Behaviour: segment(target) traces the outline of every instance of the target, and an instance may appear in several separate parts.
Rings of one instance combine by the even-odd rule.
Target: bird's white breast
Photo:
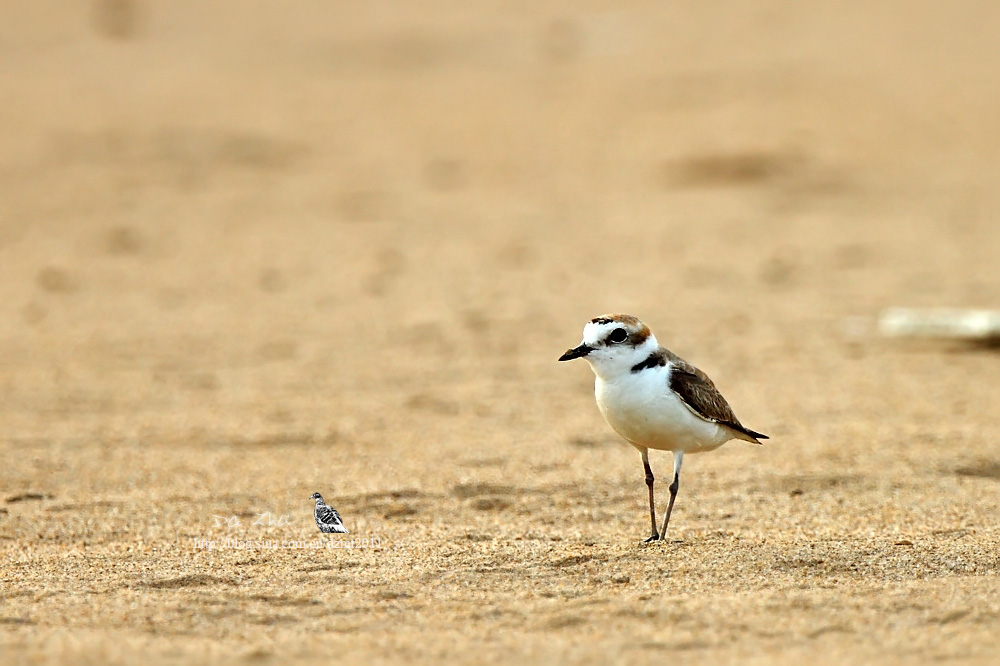
[[[670,365],[646,369],[610,378],[596,378],[595,393],[598,406],[609,425],[624,438],[637,447],[673,451],[696,452],[715,449],[731,438],[727,429],[696,415],[670,388],[669,381]]]

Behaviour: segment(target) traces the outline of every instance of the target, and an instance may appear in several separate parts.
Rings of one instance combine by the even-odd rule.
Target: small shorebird
[[[326,505],[319,492],[313,494],[310,498],[315,500],[314,517],[317,525],[321,532],[326,533],[349,533],[344,525],[338,512],[330,506]]]
[[[597,404],[608,425],[640,451],[648,490],[650,517],[652,530],[647,542],[664,539],[679,486],[679,475],[684,454],[714,450],[733,438],[759,444],[768,437],[742,425],[727,402],[706,374],[660,345],[647,326],[632,315],[617,314],[598,317],[585,324],[582,344],[565,352],[558,361],[585,358],[596,376],[595,391]],[[669,487],[670,497],[661,532],[657,531],[653,484],[655,479],[648,460],[648,449],[673,451],[674,477]]]

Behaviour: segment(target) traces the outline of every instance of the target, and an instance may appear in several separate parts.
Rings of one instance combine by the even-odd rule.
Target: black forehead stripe
[[[599,317],[591,320],[591,323],[602,325],[613,323],[613,319],[605,317]]]
[[[637,373],[643,370],[652,368],[665,366],[667,363],[667,357],[659,351],[654,351],[643,361],[631,367],[631,373]]]

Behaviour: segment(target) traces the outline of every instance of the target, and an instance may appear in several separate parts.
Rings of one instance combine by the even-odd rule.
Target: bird
[[[647,325],[634,316],[623,314],[610,314],[594,318],[585,325],[581,344],[566,351],[558,360],[565,361],[582,358],[588,362],[595,375],[595,396],[598,407],[608,424],[622,437],[640,452],[648,491],[651,533],[646,542],[664,540],[679,487],[679,477],[684,454],[712,451],[733,438],[760,445],[767,436],[743,426],[726,400],[706,374],[659,344]],[[662,528],[658,532],[653,490],[654,476],[649,463],[649,449],[673,452],[673,479],[668,488],[670,495]]]
[[[314,517],[319,530],[324,533],[349,533],[344,525],[339,514],[336,510],[325,503],[320,493],[314,492],[309,499],[315,499]]]

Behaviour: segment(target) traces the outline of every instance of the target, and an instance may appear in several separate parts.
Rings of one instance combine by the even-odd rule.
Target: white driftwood
[[[879,333],[888,337],[913,337],[984,341],[1000,340],[1000,311],[988,310],[973,310],[950,308],[918,309],[901,308],[886,309],[880,316],[877,325]]]

